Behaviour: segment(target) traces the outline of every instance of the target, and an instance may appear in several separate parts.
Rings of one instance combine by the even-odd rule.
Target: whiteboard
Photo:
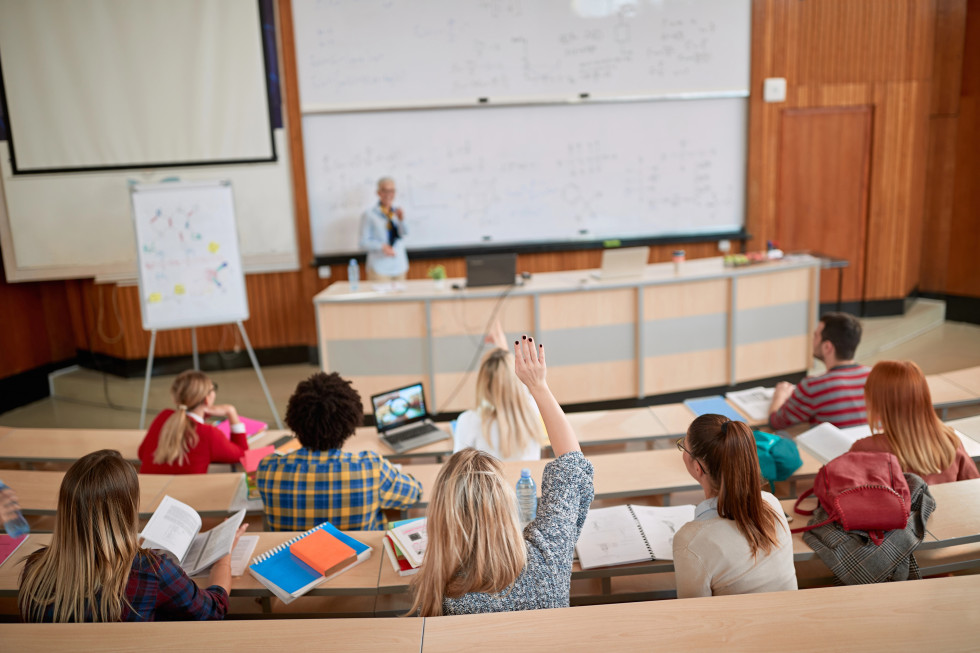
[[[531,243],[698,234],[730,233],[744,226],[748,100],[724,99],[371,112],[305,115],[302,123],[315,255],[343,254],[358,251],[359,216],[377,201],[376,182],[381,176],[393,175],[398,191],[395,204],[405,209],[408,250],[506,243]]]
[[[751,0],[424,0],[294,0],[293,7],[301,104],[304,112],[342,108],[395,107],[475,103],[479,97],[497,101],[530,101],[575,97],[587,92],[591,97],[658,96],[686,93],[749,93]]]
[[[244,274],[239,248],[231,183],[178,183],[134,186],[131,195],[137,247],[138,277],[143,325],[144,330],[160,330],[228,323],[247,320],[249,316]]]

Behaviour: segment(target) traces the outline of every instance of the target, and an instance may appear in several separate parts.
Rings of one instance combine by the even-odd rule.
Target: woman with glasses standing
[[[792,590],[797,589],[790,530],[784,513],[777,499],[771,494],[761,490],[763,485],[753,433],[745,423],[714,414],[705,414],[692,421],[685,437],[677,441],[687,470],[704,490],[705,500],[697,506],[694,520],[680,528],[673,538],[673,554],[678,598]]]
[[[146,474],[185,474],[206,473],[210,463],[237,463],[248,448],[245,426],[241,422],[235,407],[229,404],[215,404],[217,386],[202,372],[190,370],[178,375],[171,386],[171,394],[177,409],[164,409],[153,422],[137,452],[142,463],[140,472]],[[226,417],[232,426],[230,439],[216,427],[205,423],[205,418],[210,416]]]

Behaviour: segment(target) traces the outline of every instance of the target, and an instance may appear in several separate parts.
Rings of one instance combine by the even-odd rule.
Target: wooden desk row
[[[980,576],[961,576],[900,583],[827,588],[799,591],[476,615],[410,619],[354,619],[92,624],[0,624],[0,638],[10,650],[29,652],[70,648],[75,651],[111,651],[138,648],[142,651],[169,651],[175,648],[232,651],[268,646],[291,651],[321,650],[327,640],[332,650],[439,653],[462,650],[499,651],[519,646],[527,650],[595,651],[600,650],[716,650],[756,652],[762,650],[823,651],[836,648],[887,653],[904,650],[974,651],[980,618],[974,604],[980,590]]]
[[[942,559],[936,565],[930,562],[929,551],[980,542],[980,479],[934,486],[930,488],[938,506],[928,522],[928,534],[916,553],[924,573],[942,573],[959,569],[980,567],[980,547],[975,547],[957,560],[954,566]],[[311,596],[364,596],[407,593],[409,579],[396,574],[382,548],[382,531],[350,533],[357,539],[372,547],[372,558],[348,572],[318,587]],[[595,569],[583,571],[576,562],[573,568],[573,581],[583,579],[610,579],[619,577],[669,573],[673,571],[672,561],[654,561],[645,563]],[[50,541],[50,533],[34,533],[14,555],[0,566],[0,596],[16,596],[22,559]],[[233,579],[231,596],[250,597],[271,597],[270,592],[247,572],[242,576]],[[799,565],[819,560],[799,533],[793,536],[794,560]],[[257,555],[283,543],[298,534],[262,532],[256,551]],[[675,596],[672,579],[668,579],[666,589],[646,594],[660,598]],[[609,584],[605,582],[598,600],[610,600]],[[787,513],[792,514],[792,500],[782,503]],[[806,517],[796,516],[793,526],[805,523]],[[829,578],[829,571],[822,567],[825,577]],[[202,577],[197,581],[203,585],[207,580]]]

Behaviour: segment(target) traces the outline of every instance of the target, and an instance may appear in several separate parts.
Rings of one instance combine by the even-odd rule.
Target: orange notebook
[[[354,549],[325,531],[318,529],[289,546],[290,552],[323,576],[329,576],[334,573],[357,561],[357,554]]]

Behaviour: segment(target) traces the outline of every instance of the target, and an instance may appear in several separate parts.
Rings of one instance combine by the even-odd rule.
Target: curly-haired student
[[[370,451],[355,453],[341,451],[343,445],[363,420],[361,397],[349,382],[337,374],[320,372],[299,383],[288,403],[285,420],[303,447],[284,456],[270,456],[260,461],[255,480],[265,505],[267,526],[270,530],[289,531],[306,530],[326,521],[343,530],[381,530],[384,526],[382,509],[407,507],[417,502],[421,494],[421,485],[414,477],[400,471],[378,453]]]

